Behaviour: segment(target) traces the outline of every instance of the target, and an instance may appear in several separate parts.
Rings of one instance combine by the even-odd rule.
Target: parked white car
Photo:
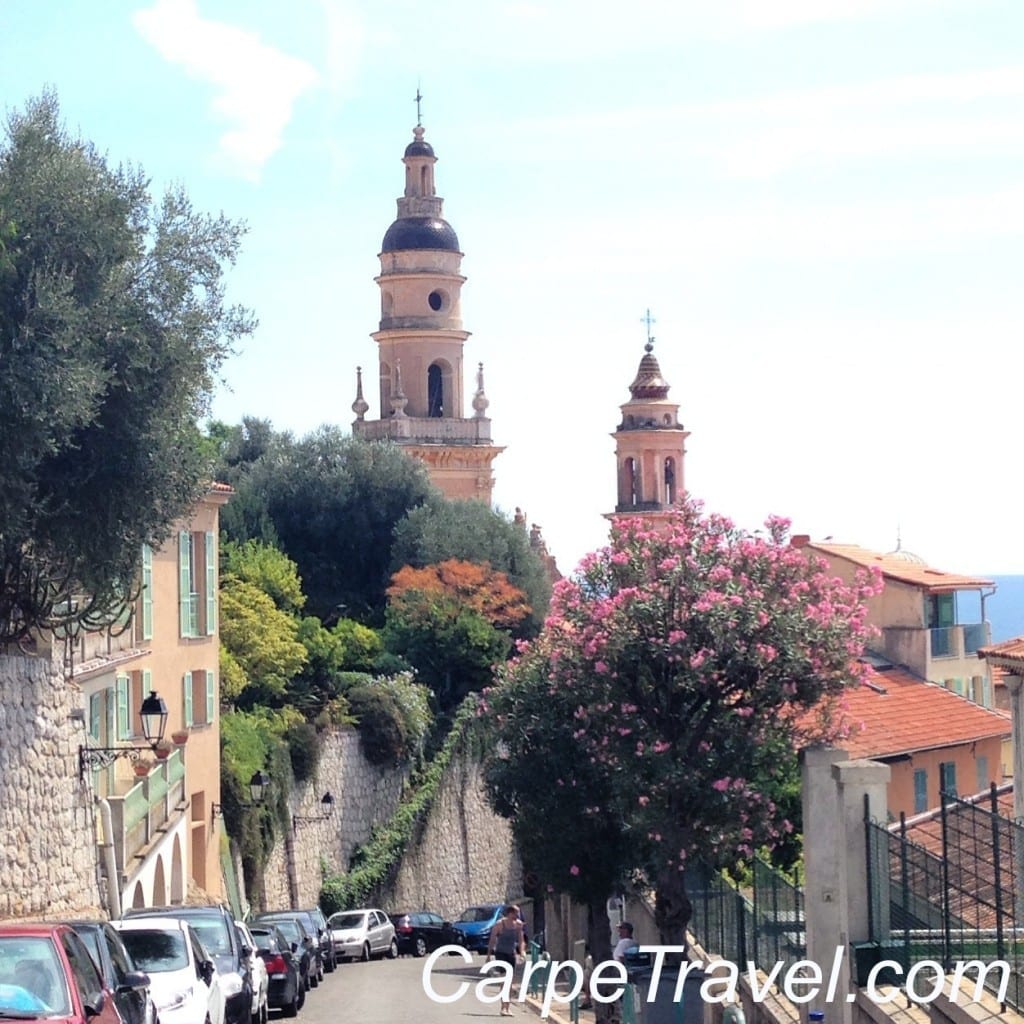
[[[399,952],[394,925],[383,911],[376,909],[359,909],[337,912],[327,918],[336,957],[340,959],[357,959],[368,961],[374,956],[387,956],[392,959],[397,958]]]
[[[267,1024],[268,1016],[268,998],[269,978],[265,962],[258,954],[256,942],[245,923],[237,920],[235,923],[242,940],[242,946],[249,949],[249,960],[252,979],[252,1024]]]
[[[141,916],[110,922],[118,931],[136,966],[150,976],[150,990],[161,1024],[225,1024],[225,998],[213,958],[206,950],[195,932],[188,923],[177,918],[162,916],[149,918]]]

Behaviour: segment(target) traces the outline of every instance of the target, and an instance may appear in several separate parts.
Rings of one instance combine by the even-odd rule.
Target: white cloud
[[[218,160],[229,172],[256,181],[264,164],[280,148],[283,132],[291,117],[296,99],[317,82],[317,73],[309,64],[264,44],[256,33],[234,26],[201,18],[194,0],[157,0],[152,7],[136,11],[131,18],[136,29],[167,61],[182,66],[189,76],[217,87],[211,107],[220,120],[229,124],[219,142]]]

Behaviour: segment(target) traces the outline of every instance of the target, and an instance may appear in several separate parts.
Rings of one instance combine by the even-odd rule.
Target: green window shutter
[[[182,531],[179,535],[179,602],[180,636],[187,637],[194,635],[191,626],[191,593],[192,589],[191,570],[191,554],[190,550],[191,540],[189,533]]]
[[[101,742],[102,726],[103,702],[101,693],[93,693],[89,699],[89,731],[91,739],[97,743]]]
[[[215,673],[210,670],[206,670],[206,689],[205,693],[206,701],[206,722],[209,724],[214,721],[215,713]]]
[[[915,813],[920,813],[928,809],[927,777],[927,771],[923,769],[918,769],[914,771],[913,779],[914,785],[914,809]]]
[[[116,678],[116,735],[119,740],[125,740],[131,736],[130,695],[130,676],[119,673]]]
[[[117,736],[117,694],[116,687],[110,687],[105,690],[105,724],[106,728],[105,732],[107,744],[112,743]]]
[[[211,531],[205,533],[206,603],[206,635],[213,635],[217,629],[216,615],[217,609],[217,570],[215,534]]]
[[[184,673],[183,687],[184,685],[184,710],[185,726],[189,727],[194,724],[193,709],[193,698],[192,671]]]
[[[141,625],[142,639],[149,640],[153,638],[153,554],[152,549],[148,544],[144,544],[142,554],[142,589],[141,600],[142,620]]]

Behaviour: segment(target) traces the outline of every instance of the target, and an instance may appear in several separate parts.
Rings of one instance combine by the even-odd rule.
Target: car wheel
[[[310,988],[314,988],[318,987],[319,983],[319,973],[315,967],[309,977],[309,984]]]
[[[333,953],[331,953],[326,962],[325,967],[325,971],[328,973],[333,973],[337,965],[337,959]]]
[[[297,984],[298,991],[296,999],[296,1007],[301,1010],[306,1000],[306,990],[302,984]]]
[[[297,995],[291,1002],[282,1007],[282,1015],[287,1018],[293,1018],[297,1016],[299,1008],[298,999]]]
[[[371,950],[370,946],[367,941],[363,946],[361,953],[361,960],[364,962],[369,962],[371,958]]]
[[[425,940],[421,935],[415,939],[414,948],[414,955],[419,958],[421,958],[425,956],[427,952],[427,945]]]
[[[399,955],[398,943],[396,939],[392,938],[390,945],[387,952],[387,957],[390,959],[396,959]]]

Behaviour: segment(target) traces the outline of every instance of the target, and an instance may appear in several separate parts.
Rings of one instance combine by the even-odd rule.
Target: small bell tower
[[[491,420],[485,415],[489,404],[483,385],[483,363],[478,364],[471,417],[464,417],[464,345],[470,335],[463,327],[461,316],[462,254],[455,231],[443,217],[443,200],[435,192],[434,169],[437,159],[419,122],[404,153],[405,189],[397,204],[397,217],[385,234],[379,256],[381,271],[376,279],[382,300],[379,329],[371,335],[378,344],[380,420],[365,420],[368,404],[363,396],[361,377],[358,373],[353,434],[370,439],[391,439],[427,465],[432,481],[449,498],[473,498],[491,503],[493,485],[492,462],[503,449],[491,443]],[[417,91],[418,123],[420,95]]]
[[[622,419],[614,434],[617,466],[617,497],[615,514],[643,513],[648,515],[669,511],[684,493],[684,475],[685,441],[689,434],[678,420],[679,405],[669,400],[669,385],[664,379],[653,351],[655,339],[650,333],[653,322],[649,309],[643,319],[647,328],[647,339],[637,373],[629,388],[631,397],[621,408]]]

